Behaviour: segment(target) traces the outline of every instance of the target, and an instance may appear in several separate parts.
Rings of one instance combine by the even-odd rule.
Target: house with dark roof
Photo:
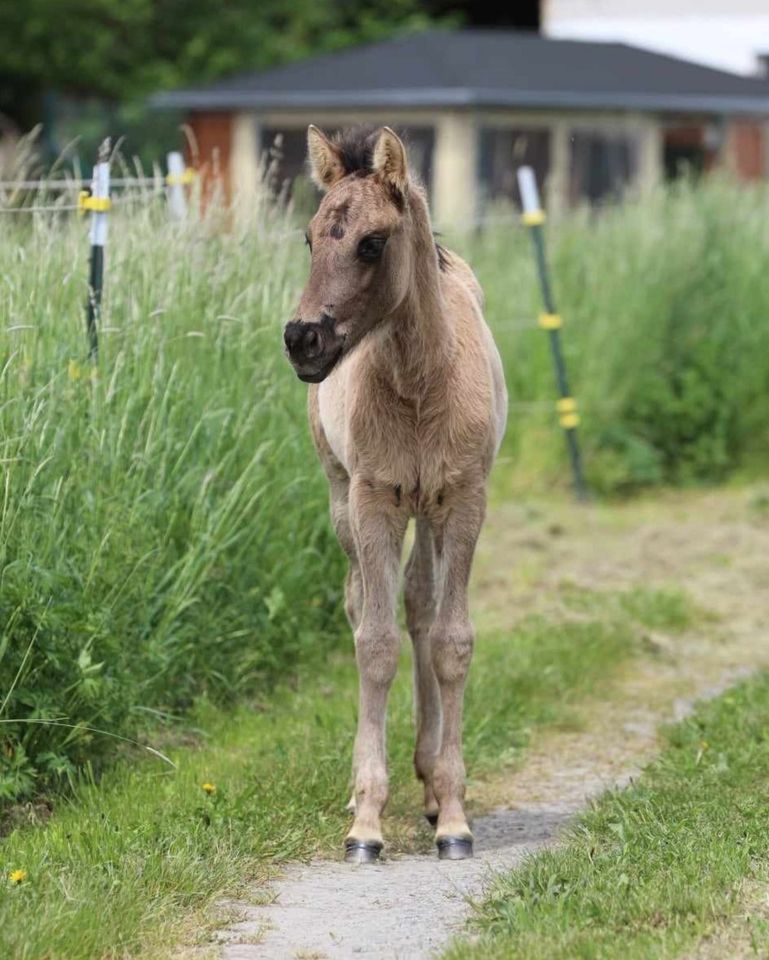
[[[164,92],[153,97],[153,106],[185,111],[203,162],[216,155],[233,191],[257,183],[261,158],[279,140],[279,177],[290,180],[304,171],[306,125],[314,123],[329,131],[356,123],[389,124],[404,135],[414,164],[430,192],[437,226],[475,222],[491,204],[517,200],[515,170],[523,163],[534,167],[550,210],[619,198],[628,191],[639,192],[685,168],[697,172],[723,166],[745,180],[766,178],[769,164],[769,82],[728,73],[620,43],[561,40],[508,30],[436,30],[352,48],[262,72],[239,75],[205,87]]]

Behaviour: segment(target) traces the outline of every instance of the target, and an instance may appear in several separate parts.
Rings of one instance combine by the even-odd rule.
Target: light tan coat
[[[435,247],[423,189],[409,177],[404,146],[390,129],[333,143],[312,126],[307,136],[314,177],[327,191],[307,233],[312,247],[311,273],[295,319],[286,328],[287,351],[300,377],[310,381],[309,416],[315,444],[329,480],[333,523],[350,562],[345,605],[354,633],[360,677],[360,707],[354,759],[354,820],[348,838],[348,860],[366,859],[355,851],[378,851],[382,842],[380,819],[387,797],[385,722],[387,693],[396,670],[399,646],[396,605],[402,544],[409,517],[416,517],[416,536],[405,574],[406,621],[414,644],[417,738],[414,766],[425,787],[425,813],[438,821],[436,837],[443,856],[469,855],[472,840],[463,809],[464,777],[461,742],[462,698],[473,645],[473,630],[468,616],[467,587],[473,553],[485,512],[486,480],[504,431],[507,400],[500,358],[482,314],[482,292],[469,266],[457,256]]]

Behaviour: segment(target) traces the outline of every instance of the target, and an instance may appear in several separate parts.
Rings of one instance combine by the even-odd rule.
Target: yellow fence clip
[[[556,408],[559,414],[560,425],[565,429],[572,429],[577,427],[580,421],[577,412],[577,404],[575,398],[571,397],[563,397],[557,401]]]
[[[197,174],[196,170],[188,167],[180,174],[168,174],[165,179],[165,181],[168,186],[189,185],[195,181]]]
[[[546,216],[544,211],[540,209],[522,213],[521,220],[525,226],[535,226],[543,224],[545,222]]]
[[[112,208],[112,201],[108,198],[92,197],[88,190],[82,190],[78,196],[78,209],[81,214],[88,212],[97,212],[106,213]]]
[[[559,314],[551,313],[541,313],[538,319],[539,325],[544,329],[549,330],[553,330],[561,328],[563,324],[562,318]]]

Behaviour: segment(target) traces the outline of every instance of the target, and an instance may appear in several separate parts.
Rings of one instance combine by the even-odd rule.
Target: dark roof
[[[618,43],[557,40],[517,31],[467,30],[452,32],[434,30],[377,43],[355,47],[265,71],[239,75],[199,89],[176,90],[156,95],[151,102],[156,107],[198,110],[441,107],[509,107],[611,109],[720,113],[769,113],[769,82],[747,78]]]

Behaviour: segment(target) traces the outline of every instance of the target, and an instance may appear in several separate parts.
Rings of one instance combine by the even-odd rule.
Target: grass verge
[[[166,749],[177,765],[174,771],[155,761],[127,763],[110,771],[99,786],[81,785],[45,826],[18,830],[4,840],[0,849],[0,922],[4,957],[73,960],[144,955],[163,957],[192,930],[205,930],[205,908],[222,893],[244,895],[248,883],[267,880],[275,862],[339,850],[347,819],[344,809],[356,708],[356,673],[350,658],[328,664],[263,705],[226,714],[211,706],[201,708],[196,719],[200,733],[196,745]],[[608,595],[602,608],[593,597],[589,614],[556,622],[530,618],[512,631],[481,637],[467,698],[466,750],[471,777],[516,758],[534,726],[569,720],[570,705],[610,678],[615,668],[638,648],[644,624],[614,595]],[[432,844],[431,835],[420,823],[419,793],[411,771],[411,700],[408,670],[402,669],[393,691],[389,718],[392,800],[385,827],[391,849]],[[25,870],[23,882],[14,885],[11,873]],[[651,592],[643,609],[656,605]]]
[[[677,956],[738,911],[742,886],[750,880],[765,885],[769,879],[769,822],[765,816],[769,797],[769,674],[764,673],[699,708],[692,717],[668,730],[666,749],[630,789],[606,793],[575,825],[563,846],[531,858],[522,868],[498,880],[474,918],[479,940],[455,944],[446,954],[447,960],[518,957],[527,960],[566,958],[656,958]],[[769,946],[766,924],[758,920],[749,935],[758,956]]]

